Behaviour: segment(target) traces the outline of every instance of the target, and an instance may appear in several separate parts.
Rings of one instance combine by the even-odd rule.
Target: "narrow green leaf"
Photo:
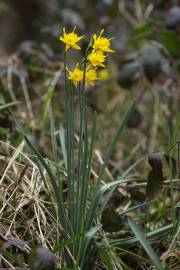
[[[17,102],[11,102],[9,103],[5,103],[7,104],[0,105],[0,110],[4,110],[8,108],[16,105],[17,104],[19,103]]]
[[[54,254],[55,253],[62,251],[65,247],[69,246],[77,240],[78,240],[84,235],[82,234],[78,235],[75,235],[66,240],[63,240],[61,243],[61,241],[56,244],[53,250]]]
[[[55,127],[53,115],[50,119],[51,136],[52,146],[53,153],[53,157],[55,162],[58,162],[57,153],[57,148],[58,150],[57,145],[57,143],[55,133]]]
[[[108,270],[114,270],[111,260],[111,259],[107,251],[106,250],[106,249],[99,248],[99,253],[101,258],[104,263],[105,268]]]
[[[86,255],[87,257],[88,248],[95,235],[97,231],[101,229],[102,225],[99,224],[95,226],[89,230],[86,234],[84,238],[84,244],[82,248],[81,264],[81,269],[83,269],[83,266]]]
[[[16,210],[12,204],[5,198],[0,194],[0,201],[4,202],[4,203],[10,207],[13,211],[17,211]]]
[[[118,245],[125,246],[131,246],[137,243],[138,241],[139,240],[135,237],[130,237],[132,238],[128,238],[120,239],[110,240],[109,243],[114,246]],[[151,232],[148,232],[146,236],[147,236],[148,239],[154,239],[166,232],[166,234],[169,230],[173,229],[173,224],[173,223],[166,226],[159,228]]]
[[[52,79],[50,79],[47,81],[49,85],[45,100],[44,101],[42,107],[41,121],[42,125],[44,124],[47,114],[49,110],[49,106],[52,99],[55,91],[55,87],[59,79],[59,77],[61,73],[60,71],[57,71]]]
[[[122,119],[116,132],[108,149],[105,155],[104,162],[100,170],[97,182],[99,183],[103,176],[106,168],[108,164],[110,158],[114,150],[116,144],[119,139],[120,136],[126,125],[129,118],[134,110],[135,104],[135,100],[130,106],[125,114]]]
[[[86,204],[87,199],[88,181],[87,175],[88,165],[88,139],[87,122],[87,113],[85,108],[84,123],[84,143],[83,160],[84,160],[83,165],[83,172],[81,185],[80,208],[80,218],[79,216],[81,227],[84,226],[84,216]]]
[[[62,151],[64,161],[66,170],[67,168],[67,152],[66,148],[65,135],[65,131],[63,125],[62,126],[61,124],[59,133],[60,137],[60,140]]]
[[[128,223],[130,227],[139,241],[140,242],[147,253],[155,266],[156,266],[158,270],[163,270],[163,268],[160,261],[158,257],[154,251],[152,247],[147,239],[139,228],[135,222],[133,222],[129,217],[128,219]]]

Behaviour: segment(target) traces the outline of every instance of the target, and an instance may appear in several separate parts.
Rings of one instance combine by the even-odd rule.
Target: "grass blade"
[[[149,242],[142,232],[136,224],[136,223],[132,221],[132,220],[128,218],[128,223],[130,227],[139,241],[142,245],[144,249],[149,256],[153,263],[157,268],[159,270],[163,270],[163,268],[159,259]]]
[[[110,158],[114,150],[116,144],[119,139],[120,136],[126,125],[127,121],[128,121],[130,116],[134,109],[135,104],[135,100],[130,106],[128,110],[124,116],[123,117],[116,132],[108,149],[105,155],[104,162],[100,170],[97,182],[99,183],[104,174],[106,168],[108,164]]]
[[[4,110],[8,108],[16,105],[17,104],[19,103],[17,102],[11,102],[9,103],[5,103],[7,104],[0,105],[0,110]]]
[[[87,256],[87,254],[86,254],[88,250],[88,248],[90,244],[93,239],[93,238],[97,231],[101,229],[102,225],[99,224],[95,226],[89,230],[86,234],[84,238],[84,244],[82,249],[81,264],[80,268],[83,269],[84,269],[83,267],[85,256]]]
[[[111,259],[107,251],[106,250],[106,249],[99,248],[99,253],[102,260],[103,261],[106,268],[106,269],[110,270],[114,270],[111,260]]]
[[[62,151],[64,161],[66,170],[67,170],[67,152],[66,148],[65,135],[65,131],[63,125],[62,126],[61,124],[59,133],[60,139],[60,140]]]
[[[167,233],[168,231],[173,229],[173,223],[170,224],[165,226],[157,229],[153,231],[147,233],[146,237],[149,239],[156,239],[159,235],[160,237],[163,233]],[[114,246],[118,245],[125,246],[131,246],[137,243],[138,241],[139,240],[135,237],[130,237],[132,238],[117,239],[113,240],[109,240],[109,243]]]

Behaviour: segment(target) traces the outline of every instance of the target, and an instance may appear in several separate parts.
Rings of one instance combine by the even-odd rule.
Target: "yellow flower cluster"
[[[100,33],[100,36],[99,34],[98,38],[96,34],[93,35],[93,49],[91,53],[88,58],[92,66],[97,67],[105,67],[105,65],[104,63],[106,59],[106,55],[103,53],[110,52],[114,52],[114,51],[110,49],[110,39],[103,37],[102,36],[102,35],[104,31],[103,29]]]
[[[102,37],[104,30],[102,30],[98,37],[95,33],[93,36],[93,40],[92,49],[87,59],[88,59],[89,65],[86,70],[85,77],[86,83],[90,86],[94,86],[94,82],[98,79],[97,70],[96,72],[97,67],[101,67],[105,68],[105,65],[106,57],[108,57],[104,54],[110,52],[114,52],[110,47],[110,40],[112,40],[105,37]],[[75,32],[75,27],[72,33],[66,33],[65,29],[63,29],[63,36],[60,36],[60,41],[62,41],[65,45],[65,50],[66,52],[69,48],[80,49],[80,46],[76,44],[84,37],[82,36],[78,36]],[[76,68],[72,71],[71,71],[67,68],[69,75],[68,79],[71,80],[75,87],[77,87],[79,83],[83,81],[83,71],[76,64]]]

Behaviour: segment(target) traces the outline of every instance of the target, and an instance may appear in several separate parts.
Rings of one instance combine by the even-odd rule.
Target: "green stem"
[[[89,48],[89,46],[86,51],[84,64],[83,69],[83,80],[82,87],[79,86],[80,104],[80,127],[79,146],[78,162],[78,166],[77,191],[77,216],[76,229],[76,233],[79,233],[80,231],[81,223],[80,221],[82,217],[80,216],[81,212],[80,208],[82,207],[81,202],[82,204],[82,199],[83,181],[84,181],[83,176],[84,167],[86,167],[86,164],[84,158],[84,146],[83,135],[84,127],[85,121],[84,123],[85,115],[85,81],[86,71],[87,59]]]
[[[65,82],[65,106],[67,135],[67,172],[68,178],[67,182],[68,188],[68,200],[69,218],[72,229],[71,227],[72,233],[73,231],[74,225],[73,220],[74,220],[72,203],[73,205],[73,196],[74,192],[73,187],[74,187],[73,180],[73,161],[72,163],[73,158],[73,154],[72,150],[73,140],[74,135],[73,134],[74,130],[72,122],[74,122],[72,118],[73,118],[73,109],[72,102],[73,104],[72,97],[72,91],[71,86],[67,78],[66,63],[66,52],[64,52],[64,62]]]

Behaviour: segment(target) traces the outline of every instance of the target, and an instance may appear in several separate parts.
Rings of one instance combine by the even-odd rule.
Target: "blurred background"
[[[10,53],[17,50],[22,41],[29,40],[35,40],[40,42],[44,41],[49,42],[53,38],[57,38],[59,34],[62,25],[72,27],[76,25],[79,31],[82,31],[86,33],[94,32],[103,27],[108,32],[115,37],[116,46],[116,50],[123,50],[126,48],[128,37],[132,29],[140,25],[144,24],[146,20],[157,20],[160,24],[164,22],[169,9],[173,6],[178,6],[180,1],[166,0],[143,0],[139,1],[133,0],[83,0],[69,0],[65,1],[55,0],[48,1],[38,0],[0,0],[0,33],[1,37],[0,44],[1,53],[5,52]],[[149,7],[145,14],[144,12],[146,7]],[[173,14],[171,20],[175,20]]]

